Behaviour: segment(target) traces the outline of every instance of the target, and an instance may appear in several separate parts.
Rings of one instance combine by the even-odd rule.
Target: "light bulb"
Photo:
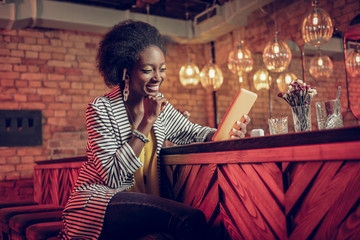
[[[209,76],[210,78],[214,78],[215,76],[215,70],[212,68],[210,68],[209,72]]]
[[[318,14],[315,13],[313,16],[313,22],[312,20],[313,24],[313,25],[317,25],[318,23]]]
[[[279,44],[277,43],[275,43],[273,47],[273,49],[274,53],[278,54],[280,50],[279,49]]]
[[[188,66],[186,69],[186,73],[188,76],[193,74],[194,72],[192,68]]]
[[[322,58],[319,58],[318,61],[318,65],[321,66],[323,65],[323,61]]]

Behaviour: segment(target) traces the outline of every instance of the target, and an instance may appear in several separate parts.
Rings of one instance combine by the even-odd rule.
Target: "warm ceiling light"
[[[281,93],[282,92],[286,92],[288,88],[290,83],[294,80],[298,78],[297,77],[294,73],[288,72],[284,73],[281,73],[277,79],[276,82],[278,87]]]
[[[354,50],[350,52],[348,56],[346,58],[346,67],[349,74],[353,77],[360,77],[360,45],[358,44]]]
[[[274,40],[268,42],[264,49],[262,57],[263,57],[263,61],[266,67],[269,71],[276,72],[283,72],[288,66],[289,65],[292,58],[292,54],[290,49],[288,45],[285,41],[281,40],[279,40],[277,36],[277,32],[276,31]]]
[[[270,87],[271,81],[271,77],[266,69],[260,69],[254,74],[253,79],[254,85],[257,91],[258,90],[265,89],[269,89]]]
[[[333,32],[333,27],[331,19],[329,15],[326,11],[322,9],[317,7],[318,1],[316,0],[312,2],[313,8],[306,14],[302,24],[302,36],[305,42],[310,45],[317,47],[326,44],[332,36]]]
[[[245,46],[243,44],[240,40],[238,45],[234,50],[230,52],[228,59],[228,67],[231,72],[238,75],[240,77],[243,71],[244,72],[250,72],[253,68],[253,61],[251,51]]]
[[[182,66],[179,72],[179,76],[181,84],[185,87],[188,88],[195,88],[198,84],[200,80],[200,78],[199,73],[200,73],[199,69],[196,65],[189,62],[189,63]]]
[[[215,91],[219,89],[222,86],[223,82],[223,77],[222,72],[218,66],[212,61],[210,61],[210,63],[204,66],[200,73],[200,81],[203,87],[207,90],[211,91]]]
[[[325,80],[325,79],[330,77],[333,71],[333,64],[329,56],[323,55],[319,52],[320,53],[310,59],[310,64],[309,71],[310,73],[315,79],[320,80]]]

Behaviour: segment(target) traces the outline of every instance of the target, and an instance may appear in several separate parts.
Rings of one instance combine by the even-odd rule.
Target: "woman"
[[[131,239],[140,238],[152,233],[164,232],[163,239],[170,234],[176,239],[200,239],[206,226],[206,219],[201,211],[182,204],[159,197],[159,185],[157,159],[164,141],[168,140],[176,144],[188,144],[195,141],[199,142],[211,140],[215,129],[191,123],[176,110],[159,92],[159,88],[165,77],[166,66],[165,61],[167,39],[153,27],[143,22],[126,21],[117,25],[105,35],[100,45],[98,56],[98,67],[107,85],[114,88],[111,92],[95,99],[89,103],[87,110],[87,119],[88,141],[87,148],[88,162],[84,164],[79,174],[78,180],[65,208],[63,216],[65,228],[61,233],[62,237],[70,239]],[[240,123],[234,133],[234,137],[243,137],[246,132],[246,124]]]

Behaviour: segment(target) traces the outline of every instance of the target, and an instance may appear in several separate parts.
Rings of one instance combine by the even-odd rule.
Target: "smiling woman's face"
[[[166,76],[165,72],[166,68],[165,63],[165,58],[163,53],[157,46],[151,46],[141,51],[139,60],[134,65],[133,69],[131,73],[129,85],[130,91],[129,97],[133,95],[132,97],[144,97],[149,95],[152,96],[157,96],[161,84]]]

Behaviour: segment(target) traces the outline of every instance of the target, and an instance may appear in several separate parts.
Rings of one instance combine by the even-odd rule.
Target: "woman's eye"
[[[146,68],[141,70],[145,73],[151,73],[152,71],[152,69],[150,68]]]
[[[161,72],[165,72],[166,70],[166,68],[164,67],[160,69]]]

